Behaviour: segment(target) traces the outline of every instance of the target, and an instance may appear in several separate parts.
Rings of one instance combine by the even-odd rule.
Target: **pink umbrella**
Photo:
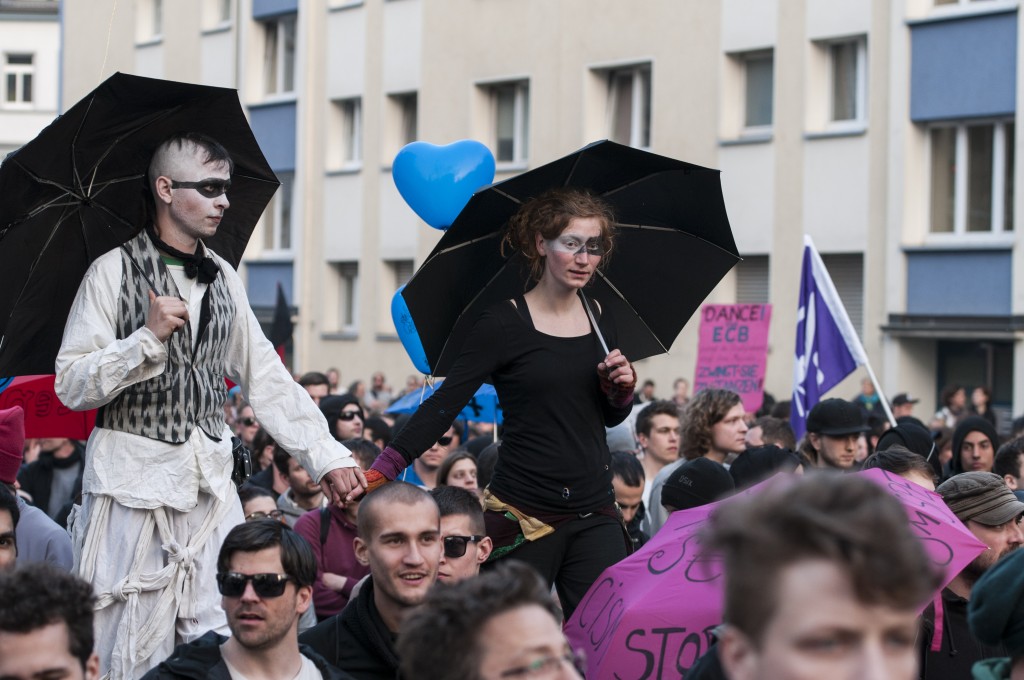
[[[565,632],[572,646],[586,655],[588,678],[681,679],[712,642],[711,631],[721,623],[723,566],[719,557],[703,553],[697,534],[717,507],[737,496],[716,503],[673,513],[659,532],[641,549],[602,573],[565,625]],[[922,540],[931,559],[945,570],[944,585],[985,548],[947,508],[939,495],[880,469],[860,473],[885,487],[905,505],[913,532]],[[758,493],[770,480],[739,494]]]

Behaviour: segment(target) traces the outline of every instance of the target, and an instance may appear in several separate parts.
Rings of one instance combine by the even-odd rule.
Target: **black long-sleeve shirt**
[[[504,412],[504,430],[497,463],[489,488],[502,501],[522,509],[554,513],[592,512],[614,501],[605,428],[623,422],[632,405],[612,406],[601,390],[596,368],[605,354],[595,333],[569,338],[546,335],[534,328],[524,301],[519,297],[516,307],[509,300],[494,305],[481,315],[450,372],[439,389],[424,402],[391,444],[409,463],[434,444],[484,381],[493,383]],[[609,348],[616,348],[617,333],[607,313],[598,322]]]

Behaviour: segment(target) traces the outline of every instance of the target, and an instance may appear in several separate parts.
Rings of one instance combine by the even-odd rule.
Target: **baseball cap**
[[[858,405],[843,399],[833,398],[820,401],[811,409],[806,421],[806,431],[813,433],[834,436],[846,435],[867,432],[869,428],[864,421],[864,413]]]
[[[899,393],[894,396],[891,402],[893,406],[899,406],[909,404],[917,404],[921,399],[914,398],[907,393]]]
[[[972,520],[990,526],[998,526],[1024,514],[1024,505],[1006,485],[1000,476],[991,472],[971,471],[956,475],[939,485],[936,490],[943,498],[946,504],[963,523]]]
[[[661,504],[680,510],[692,508],[708,504],[717,500],[723,495],[734,489],[735,485],[731,476],[724,466],[708,458],[702,457],[687,462],[679,466],[665,481],[661,491]]]

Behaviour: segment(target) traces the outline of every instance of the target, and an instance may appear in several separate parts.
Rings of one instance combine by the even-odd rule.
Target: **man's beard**
[[[1021,547],[1018,543],[1006,547],[995,559],[989,559],[989,556],[983,553],[977,557],[962,570],[961,575],[972,584],[976,583],[981,576],[996,563]]]

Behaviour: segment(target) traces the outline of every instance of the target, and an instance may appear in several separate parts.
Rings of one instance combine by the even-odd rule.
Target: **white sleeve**
[[[228,377],[240,385],[242,393],[252,407],[257,418],[273,439],[298,460],[318,483],[328,471],[343,467],[356,467],[357,463],[349,450],[336,440],[330,432],[326,420],[307,393],[291,376],[262,330],[249,305],[241,280],[229,264],[221,260],[221,269],[235,304],[235,317],[232,323],[227,354]]]
[[[116,337],[117,307],[122,281],[120,249],[116,249],[97,259],[85,274],[68,317],[61,346],[55,364],[55,392],[62,402],[72,410],[87,410],[105,405],[130,385],[156,377],[164,371],[167,355],[166,348],[149,329],[144,326],[123,340]]]

